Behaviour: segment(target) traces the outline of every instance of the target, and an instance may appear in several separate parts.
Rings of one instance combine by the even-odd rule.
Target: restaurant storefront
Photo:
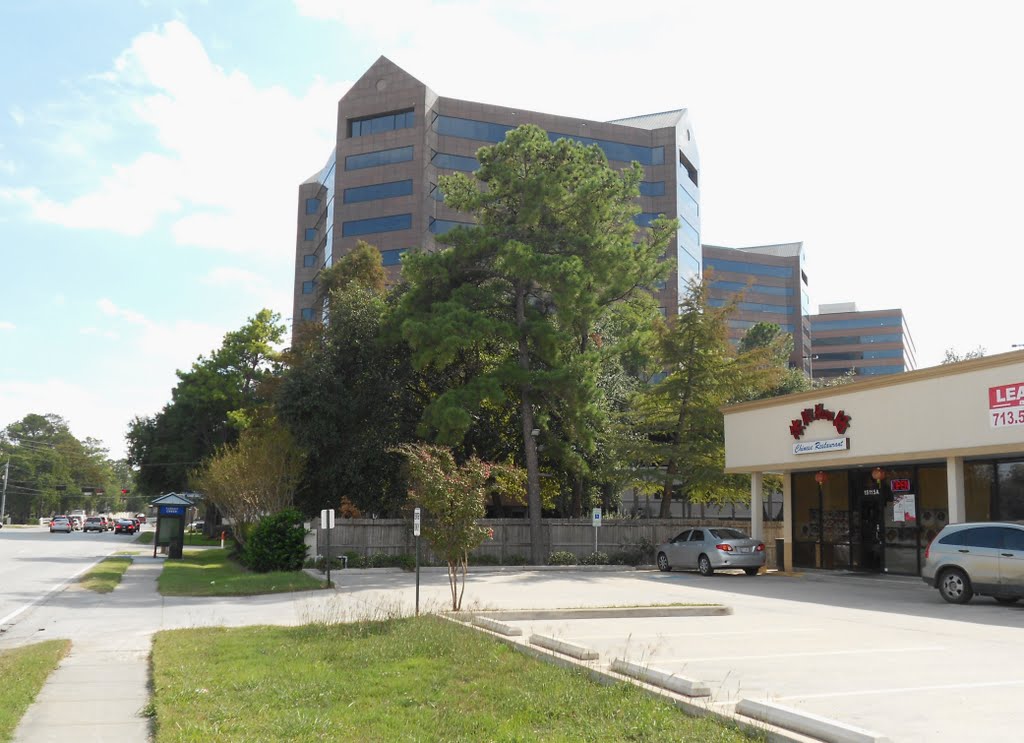
[[[919,575],[925,547],[946,523],[1024,519],[1024,352],[1015,352],[840,386],[732,406],[725,409],[726,471],[752,475],[752,533],[761,535],[760,502],[765,474],[782,476],[785,568],[815,568]]]

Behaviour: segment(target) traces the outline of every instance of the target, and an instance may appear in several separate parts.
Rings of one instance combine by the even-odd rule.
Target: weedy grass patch
[[[131,557],[123,556],[113,556],[105,559],[96,565],[81,577],[80,582],[84,588],[100,593],[109,593],[119,584],[124,574],[133,562]]]
[[[167,560],[158,581],[158,589],[163,596],[224,596],[251,595],[311,590],[322,588],[326,584],[301,571],[257,573],[250,571],[230,557],[230,551],[226,549],[204,549],[184,552],[182,560]]]
[[[353,741],[610,741],[684,740],[717,743],[750,740],[743,732],[713,719],[689,717],[665,701],[652,698],[631,684],[600,685],[579,671],[560,668],[523,655],[507,645],[462,626],[431,616],[349,624],[315,624],[293,627],[212,628],[166,631],[156,635],[152,654],[157,742],[273,740],[304,741],[338,740]]]
[[[12,740],[15,730],[25,712],[35,699],[49,675],[68,652],[71,646],[70,640],[52,640],[22,647],[0,651],[0,741]]]

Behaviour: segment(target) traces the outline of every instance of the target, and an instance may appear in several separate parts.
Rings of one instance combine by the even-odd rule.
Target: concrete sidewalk
[[[150,739],[150,719],[142,714],[149,700],[149,674],[148,661],[152,634],[160,627],[162,600],[156,589],[156,580],[163,566],[163,558],[135,556],[133,563],[112,593],[99,595],[73,585],[66,590],[68,604],[75,604],[68,627],[72,642],[70,652],[48,679],[36,700],[27,711],[15,733],[16,743],[65,743],[141,743]]]

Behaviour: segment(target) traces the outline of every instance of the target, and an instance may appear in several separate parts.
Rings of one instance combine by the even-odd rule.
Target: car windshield
[[[729,540],[730,539],[748,539],[749,537],[744,533],[738,530],[729,528],[716,528],[710,530],[711,534],[717,539]]]

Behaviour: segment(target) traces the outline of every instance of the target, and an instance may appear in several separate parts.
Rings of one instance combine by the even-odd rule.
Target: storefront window
[[[918,467],[919,484],[917,488],[919,533],[920,538],[919,549],[919,565],[923,564],[923,554],[929,543],[948,522],[948,487],[945,465],[931,465]]]
[[[988,521],[992,519],[991,506],[995,469],[993,464],[989,462],[969,462],[964,464],[966,520],[970,522],[979,521]]]
[[[1024,520],[1024,461],[1010,461],[997,464],[997,511],[999,520],[1008,521]]]

